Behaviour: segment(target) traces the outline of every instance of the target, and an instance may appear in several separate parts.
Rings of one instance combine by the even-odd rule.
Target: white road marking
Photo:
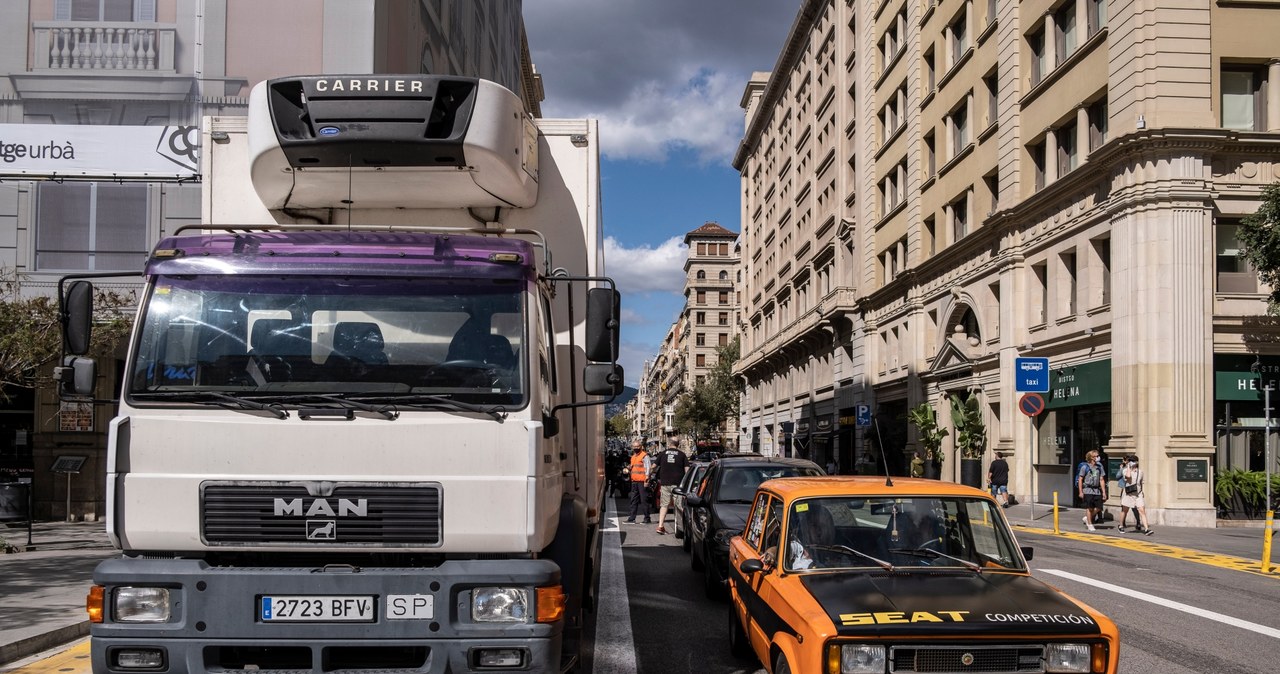
[[[1280,638],[1280,629],[1270,627],[1163,598],[1068,572],[1054,569],[1036,569],[1037,573],[1045,573],[1076,581],[1095,588],[1104,589],[1129,597],[1187,613],[1275,638]]]
[[[621,549],[621,537],[609,536],[603,540],[596,625],[595,648],[593,655],[593,671],[597,674],[634,674],[637,669],[623,556]],[[610,528],[601,531],[618,531],[618,518],[614,501],[610,499],[608,517]]]

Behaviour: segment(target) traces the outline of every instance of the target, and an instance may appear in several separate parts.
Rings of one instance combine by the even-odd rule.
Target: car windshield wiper
[[[440,407],[465,411],[488,414],[499,422],[504,422],[508,415],[506,408],[500,405],[481,405],[459,401],[443,395],[419,394],[411,394],[402,396],[377,396],[360,398],[365,401],[381,401],[399,405],[423,408]]]
[[[935,558],[942,557],[959,563],[963,566],[979,574],[982,572],[982,568],[979,564],[935,550],[931,548],[919,548],[915,549],[901,548],[889,549],[889,551],[895,553],[921,557]]]
[[[238,407],[244,409],[264,410],[270,412],[280,419],[288,418],[289,414],[276,403],[265,403],[258,400],[252,399],[217,391],[189,391],[175,392],[135,392],[130,395],[135,398],[191,402],[203,402],[203,398],[213,398],[212,403],[224,407]]]
[[[865,559],[874,563],[886,570],[891,572],[896,570],[895,566],[889,562],[883,560],[843,544],[833,544],[831,545],[817,545],[811,546],[820,549],[828,549],[853,555]]]
[[[333,402],[344,408],[361,410],[380,414],[389,420],[395,420],[400,416],[393,404],[376,405],[349,398],[347,394],[310,394],[281,397],[276,400],[289,402],[324,401]]]

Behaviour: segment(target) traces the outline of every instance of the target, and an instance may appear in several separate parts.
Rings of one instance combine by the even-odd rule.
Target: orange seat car
[[[730,540],[731,646],[737,656],[756,656],[772,673],[873,674],[924,672],[1030,672],[1115,673],[1119,656],[1119,633],[1111,620],[1029,574],[1030,548],[1019,548],[998,504],[986,492],[952,483],[899,477],[888,486],[884,477],[806,477],[769,480],[758,487],[744,533]]]

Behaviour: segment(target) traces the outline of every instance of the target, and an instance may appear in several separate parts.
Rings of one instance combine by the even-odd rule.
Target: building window
[[[968,218],[968,192],[955,201],[948,205],[949,216],[951,220],[952,227],[951,228],[953,242],[962,239],[968,232],[967,228]]]
[[[924,231],[924,240],[923,242],[926,256],[931,256],[935,254],[936,250],[936,220],[932,215],[923,221]]]
[[[700,306],[706,304],[706,292],[702,290],[698,290],[696,293],[696,304]]]
[[[936,144],[934,132],[931,131],[923,137],[924,151],[923,163],[926,177],[933,177],[936,173]]]
[[[729,324],[728,319],[729,314],[726,312],[718,312],[718,325],[722,326],[726,326]]]
[[[951,133],[951,158],[959,155],[970,142],[968,111],[968,96],[966,96],[962,103],[948,115],[948,123]]]
[[[729,247],[728,243],[719,243],[718,246],[718,255],[723,257],[724,256],[728,256],[729,252]]]
[[[998,119],[998,73],[993,71],[983,78],[984,87],[986,94],[986,128],[996,123]]]
[[[1077,275],[1077,257],[1075,251],[1071,250],[1060,256],[1065,281],[1061,289],[1065,295],[1061,300],[1066,317],[1076,315],[1077,307],[1078,280]]]
[[[728,345],[728,333],[718,333],[718,346],[723,347]]]
[[[1215,226],[1216,252],[1216,291],[1222,293],[1258,293],[1257,274],[1242,256],[1238,237],[1239,225],[1235,221],[1218,222]]]
[[[1031,84],[1034,85],[1040,82],[1049,73],[1049,64],[1047,58],[1047,52],[1044,30],[1027,36],[1029,51],[1031,58]]]
[[[1061,177],[1078,167],[1079,157],[1077,145],[1077,125],[1074,121],[1061,127],[1054,132],[1057,140],[1057,175]]]
[[[967,1],[964,8],[948,26],[946,31],[950,56],[949,69],[957,65],[969,47],[968,29],[966,16],[968,5]]]
[[[1056,35],[1056,63],[1063,63],[1075,50],[1077,46],[1076,19],[1076,10],[1075,1],[1066,3],[1054,13],[1054,24]]]
[[[143,21],[155,21],[155,0],[64,0],[55,3],[55,21],[103,21],[118,22]],[[135,5],[138,11],[137,18],[134,14]]]
[[[718,291],[718,305],[725,305],[729,304],[729,295],[728,291]]]
[[[705,334],[700,332],[695,333],[695,346],[705,346]]]
[[[1221,77],[1221,102],[1222,126],[1227,129],[1244,130],[1265,130],[1265,69],[1260,67],[1231,66],[1222,68]]]
[[[934,49],[931,46],[925,53],[923,57],[924,72],[923,72],[924,94],[934,91],[936,84],[936,61]]]
[[[145,184],[81,183],[64,183],[42,182],[37,185],[36,238],[36,270],[123,271],[140,269],[146,261],[149,248],[147,238],[147,198],[148,188]]]
[[[1048,289],[1047,264],[1041,263],[1032,266],[1031,270],[1034,284],[1033,291],[1030,295],[1035,303],[1032,307],[1031,320],[1033,325],[1043,324],[1047,321]]]
[[[705,325],[706,319],[705,312],[700,311],[695,313],[695,325]]]
[[[998,209],[999,199],[999,175],[997,171],[983,177],[983,182],[986,188],[990,206],[988,211],[988,215],[992,214]]]
[[[1086,0],[1088,4],[1087,9],[1088,23],[1088,33],[1090,37],[1106,26],[1107,20],[1107,5],[1106,0]]]
[[[1088,110],[1090,147],[1090,153],[1107,142],[1108,122],[1107,98],[1103,98],[1089,106]]]
[[[697,354],[695,358],[695,362],[697,367],[706,367],[706,358],[705,354]]]
[[[705,270],[698,270],[695,275],[696,280],[703,280],[706,278],[706,274]]]
[[[1034,187],[1037,192],[1044,188],[1047,182],[1047,164],[1046,160],[1047,146],[1046,141],[1042,141],[1028,146],[1028,150],[1034,169]]]
[[[705,256],[707,253],[707,245],[704,241],[696,244],[697,255],[701,256]]]
[[[1111,286],[1110,267],[1110,238],[1093,239],[1092,247],[1097,265],[1099,269],[1098,292],[1099,306],[1104,306],[1110,304],[1110,290]]]
[[[718,275],[718,279],[722,281],[728,280],[728,272],[725,270],[721,270]]]

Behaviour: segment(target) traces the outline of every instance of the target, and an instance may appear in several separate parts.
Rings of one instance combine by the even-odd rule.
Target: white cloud
[[[650,318],[645,314],[623,307],[620,312],[621,321],[623,325],[644,325],[650,323]]]
[[[617,282],[619,290],[624,293],[669,292],[679,293],[683,291],[685,276],[683,269],[688,250],[683,243],[683,237],[672,237],[655,247],[644,245],[634,248],[627,248],[612,237],[606,237],[605,242],[606,273]]]

